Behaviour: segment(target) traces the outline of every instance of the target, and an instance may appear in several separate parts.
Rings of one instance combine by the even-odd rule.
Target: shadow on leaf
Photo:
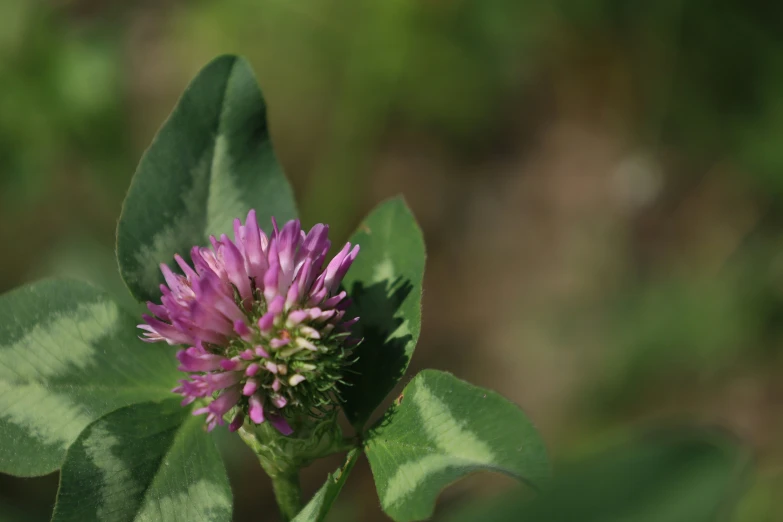
[[[352,423],[357,426],[364,424],[373,411],[397,383],[406,370],[410,357],[410,344],[413,338],[406,322],[399,314],[399,309],[413,290],[413,286],[409,280],[399,277],[394,280],[389,279],[367,286],[357,281],[350,290],[353,303],[349,313],[361,317],[355,329],[355,334],[364,339],[354,352],[358,360],[351,366],[351,371],[346,377],[347,386],[341,391],[346,400],[345,411]]]

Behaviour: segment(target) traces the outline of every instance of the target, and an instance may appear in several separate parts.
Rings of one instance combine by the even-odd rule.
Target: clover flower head
[[[194,410],[194,415],[205,414],[208,430],[225,423],[224,417],[233,410],[234,414],[228,428],[235,432],[248,419],[256,425],[267,420],[284,435],[293,432],[286,418],[301,413],[315,416],[331,408],[339,398],[336,387],[351,359],[351,348],[360,341],[351,336],[351,328],[359,319],[345,317],[351,302],[339,285],[360,250],[349,243],[325,265],[330,244],[327,225],[318,224],[305,234],[298,220],[289,221],[280,230],[273,217],[273,232],[269,237],[259,228],[255,211],[251,209],[244,224],[238,218],[234,222],[234,239],[210,237],[211,248],[194,246],[190,253],[192,266],[177,254],[175,259],[183,274],[177,274],[164,264],[160,266],[167,284],[161,284],[161,304],[147,303],[151,314],[143,315],[143,340],[188,346],[178,352],[179,369],[188,374],[173,391],[184,396],[183,405],[202,399],[204,406]]]

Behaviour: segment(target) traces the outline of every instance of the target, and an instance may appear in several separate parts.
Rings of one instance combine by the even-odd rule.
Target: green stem
[[[289,522],[298,514],[302,507],[300,482],[298,470],[297,469],[287,470],[271,476],[274,493],[281,515],[282,522]]]
[[[336,424],[323,426],[327,429],[308,433],[309,438],[282,437],[276,430],[265,423],[255,428],[244,426],[239,430],[239,435],[257,456],[263,469],[270,477],[283,522],[289,522],[298,514],[302,507],[301,492],[299,481],[299,469],[316,459],[336,453],[349,451],[360,446],[362,441],[357,437],[341,437],[339,429]]]

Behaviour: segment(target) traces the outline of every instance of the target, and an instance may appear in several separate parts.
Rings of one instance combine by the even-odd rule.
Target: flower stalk
[[[256,455],[263,469],[272,480],[275,496],[283,521],[289,521],[302,509],[301,491],[299,483],[299,470],[315,460],[337,453],[345,452],[359,446],[359,440],[355,437],[349,438],[343,437],[334,414],[325,419],[317,422],[309,420],[300,421],[296,426],[293,436],[285,436],[268,424],[257,425],[245,424],[237,433]]]
[[[275,476],[271,476],[274,494],[280,513],[282,522],[289,522],[301,511],[302,507],[301,491],[298,468],[279,473]]]

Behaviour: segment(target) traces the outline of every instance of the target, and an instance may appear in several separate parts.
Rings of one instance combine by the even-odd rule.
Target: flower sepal
[[[273,490],[284,522],[292,520],[302,508],[302,494],[299,482],[299,470],[315,460],[332,454],[351,450],[359,445],[358,438],[350,439],[344,438],[337,420],[337,410],[333,410],[324,416],[316,418],[304,415],[288,421],[294,433],[286,436],[268,422],[260,424],[246,423],[238,429],[240,437],[256,455],[262,467],[272,480]]]
[[[238,430],[240,437],[256,455],[265,471],[273,478],[307,466],[315,460],[343,451],[347,451],[358,444],[354,439],[345,439],[337,420],[337,409],[321,418],[302,416],[294,420],[289,421],[294,432],[287,436],[282,434],[269,423],[257,424],[247,423]]]

